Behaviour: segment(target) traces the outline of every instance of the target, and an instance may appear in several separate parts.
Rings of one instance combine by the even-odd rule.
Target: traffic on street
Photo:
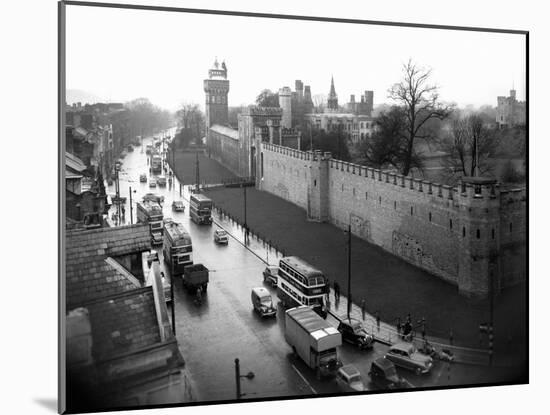
[[[297,285],[289,279],[279,280],[278,276],[285,276],[278,269],[282,255],[257,239],[246,237],[243,229],[214,210],[211,217],[212,223],[204,216],[208,200],[197,196],[191,186],[181,186],[165,160],[168,138],[174,136],[175,129],[165,131],[158,137],[143,137],[142,143],[123,157],[118,166],[118,185],[115,181],[106,189],[113,201],[109,215],[111,226],[150,221],[152,244],[167,286],[173,283],[174,301],[166,305],[175,318],[175,333],[198,400],[212,401],[371,391],[385,389],[403,389],[497,382],[506,369],[463,364],[435,359],[414,349],[413,344],[403,341],[392,345],[376,341],[371,324],[363,327],[360,320],[346,320],[345,299],[323,318],[317,313],[306,321],[296,317],[296,332],[291,335],[285,321],[285,306]],[[300,351],[305,338],[299,330],[308,330],[311,335],[323,331],[326,337],[318,335],[316,343]],[[310,299],[309,311],[328,305]],[[316,361],[309,354],[314,348],[317,354]],[[328,368],[329,376],[322,376],[322,368]],[[196,269],[188,268],[191,264],[204,266]],[[191,241],[179,245],[178,238]],[[317,324],[314,332],[307,328]],[[202,279],[194,281],[200,273]]]

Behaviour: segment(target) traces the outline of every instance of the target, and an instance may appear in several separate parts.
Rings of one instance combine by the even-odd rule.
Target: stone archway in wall
[[[252,146],[250,149],[250,163],[249,161],[250,169],[250,176],[253,178],[257,177],[256,176],[256,147]]]
[[[370,221],[365,220],[361,217],[354,214],[350,214],[350,222],[352,234],[353,234],[363,239],[368,240],[370,239]]]

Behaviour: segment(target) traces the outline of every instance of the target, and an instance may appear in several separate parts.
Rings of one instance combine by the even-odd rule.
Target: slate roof
[[[93,336],[93,356],[95,361],[100,361],[137,350],[161,342],[157,320],[152,287],[146,287],[99,300],[87,304]]]
[[[105,261],[106,258],[146,251],[151,249],[149,224],[138,224],[121,227],[101,228],[90,230],[66,230],[66,298],[68,310],[83,305],[92,300],[135,289],[135,285],[123,275]]]
[[[65,152],[65,163],[67,168],[74,170],[74,171],[79,173],[83,171],[87,168],[83,161],[81,159],[74,155],[68,152]]]
[[[210,127],[210,130],[214,131],[218,133],[234,139],[237,140],[239,139],[239,135],[238,130],[225,126],[219,125],[220,124],[215,124]]]

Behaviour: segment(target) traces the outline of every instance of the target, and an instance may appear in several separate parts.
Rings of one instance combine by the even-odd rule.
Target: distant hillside
[[[105,99],[86,91],[78,89],[66,89],[66,102],[70,105],[74,103],[81,102],[83,105],[87,103],[91,104],[99,102],[105,102]]]

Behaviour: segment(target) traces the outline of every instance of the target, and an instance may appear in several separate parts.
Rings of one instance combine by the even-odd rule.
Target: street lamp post
[[[351,283],[351,224],[349,224],[347,234],[348,232],[348,245],[347,243],[348,251],[348,287],[347,291],[348,295],[347,310],[347,314],[348,320],[350,319],[351,307],[352,302]]]
[[[132,189],[130,185],[129,190],[129,194],[130,212],[130,220],[132,226],[133,224],[133,214],[132,197]],[[133,192],[135,193],[136,191],[134,190]]]
[[[237,357],[235,360],[235,368],[236,390],[236,398],[237,400],[246,394],[242,393],[241,392],[240,378],[246,378],[250,380],[254,378],[255,377],[254,373],[250,371],[245,375],[240,375],[240,367],[239,360]]]

